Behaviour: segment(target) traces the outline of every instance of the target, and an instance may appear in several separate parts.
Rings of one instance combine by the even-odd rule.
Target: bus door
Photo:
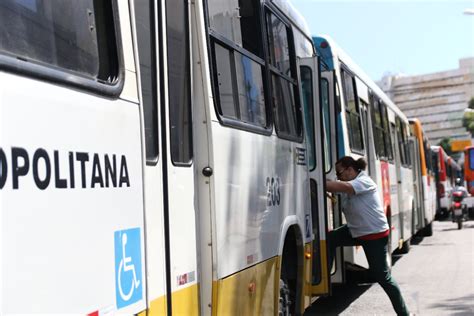
[[[145,184],[145,199],[147,234],[147,275],[149,279],[148,312],[152,314],[171,314],[196,315],[198,311],[196,220],[194,201],[194,160],[193,153],[191,105],[190,36],[188,24],[188,10],[185,2],[167,0],[159,7],[152,1],[135,1],[136,28],[138,51],[140,62],[141,94],[144,113],[146,155]],[[160,69],[161,64],[167,66]]]
[[[330,168],[326,175],[327,179],[336,180],[335,162],[340,158],[345,155],[344,150],[344,144],[342,139],[341,102],[341,92],[335,71],[323,71],[321,77],[327,80],[329,84],[329,123],[330,136],[328,142],[330,145],[331,159]],[[341,204],[341,199],[336,195],[330,194],[327,199],[327,218],[328,232],[342,224],[343,218]],[[331,283],[343,283],[345,278],[344,261],[344,247],[339,247],[336,251],[333,263],[331,267],[329,267],[331,275]]]
[[[165,4],[166,34],[166,51],[167,79],[165,84],[168,98],[165,103],[165,111],[161,111],[163,127],[163,139],[165,139],[166,151],[166,165],[164,170],[168,196],[165,200],[168,204],[167,210],[168,230],[167,250],[169,259],[167,272],[169,284],[168,288],[171,293],[172,315],[197,315],[199,304],[198,287],[197,252],[195,196],[195,174],[193,148],[192,103],[191,91],[192,75],[190,59],[191,53],[191,46],[188,6],[187,1],[178,1],[166,0]]]
[[[399,211],[398,217],[400,222],[399,226],[400,228],[399,243],[405,238],[402,236],[406,236],[410,233],[404,231],[404,223],[408,220],[404,217],[406,217],[406,213],[403,207],[404,203],[403,201],[402,174],[401,151],[397,150],[399,142],[398,136],[396,130],[396,125],[392,122],[390,122],[390,135],[392,144],[392,148],[396,148],[393,152],[393,158],[395,163],[396,177],[396,182],[397,194],[396,198],[398,203],[398,213]]]
[[[324,174],[327,169],[325,165],[326,160],[323,156],[327,151],[327,143],[324,137],[324,128],[325,122],[319,100],[329,102],[327,86],[322,82],[322,86],[325,91],[319,97],[319,60],[316,56],[315,58],[305,58],[300,61],[300,73],[302,85],[302,97],[305,114],[306,141],[309,154],[309,165],[311,204],[313,239],[311,294],[316,295],[327,294],[329,291],[329,271],[327,263],[327,249],[326,238],[327,224],[325,208],[326,204],[325,178]]]
[[[420,161],[419,157],[420,157],[419,145],[418,140],[414,137],[409,137],[408,141],[409,143],[409,148],[410,160],[412,165],[413,175],[414,203],[413,226],[413,233],[415,233],[423,227],[422,223],[423,223],[424,198],[423,193],[423,186],[421,170]]]

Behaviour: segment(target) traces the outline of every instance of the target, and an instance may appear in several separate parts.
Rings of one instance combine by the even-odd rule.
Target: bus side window
[[[301,114],[298,107],[298,99],[296,73],[292,62],[294,54],[292,47],[290,44],[291,34],[289,27],[282,22],[276,15],[268,11],[266,14],[266,18],[268,37],[268,42],[270,61],[271,91],[272,99],[274,103],[274,113],[276,130],[279,137],[296,140],[300,138],[302,130],[301,125]]]
[[[384,158],[387,156],[386,154],[384,142],[384,132],[382,122],[382,116],[380,110],[380,103],[377,98],[374,94],[371,98],[372,108],[372,121],[375,149],[376,153],[379,158]]]
[[[6,60],[6,66],[13,63],[13,69],[18,70],[18,61],[25,61],[21,65],[27,72],[38,73],[48,79],[62,80],[77,85],[100,89],[99,84],[116,85],[119,74],[119,62],[115,37],[112,1],[95,1],[91,0],[75,1],[61,1],[57,0],[41,1],[24,1],[2,0],[0,4],[0,52]],[[45,66],[53,69],[48,71],[40,69]],[[88,83],[81,83],[85,79],[93,79]],[[78,76],[72,79],[71,74]],[[31,66],[40,66],[35,68]]]
[[[390,129],[388,117],[387,107],[384,103],[380,102],[379,102],[381,110],[382,119],[383,127],[383,133],[384,137],[385,147],[386,159],[387,157],[389,161],[393,160],[393,151],[391,139],[390,134]]]
[[[346,105],[346,122],[348,133],[349,138],[349,142],[351,149],[357,152],[362,152],[364,149],[363,137],[362,133],[360,113],[359,105],[357,102],[356,92],[354,78],[349,74],[345,71],[341,70],[343,77],[343,86]]]
[[[154,23],[156,22],[154,15],[153,1],[146,0],[135,1],[135,17],[137,38],[138,52],[140,64],[141,94],[142,98],[141,102],[143,107],[145,130],[145,136],[146,158],[147,164],[156,164],[159,152],[158,145],[158,115],[157,110],[158,101],[157,90],[156,51],[157,49],[155,41]]]
[[[208,0],[209,22],[214,73],[214,86],[218,111],[222,118],[227,119],[224,124],[232,125],[241,122],[262,128],[267,128],[269,124],[267,117],[266,101],[264,85],[264,68],[265,64],[261,34],[260,2],[248,0]]]
[[[405,146],[405,142],[403,130],[404,125],[403,127],[401,120],[397,115],[396,117],[396,128],[398,143],[398,147],[400,155],[401,164],[405,166],[407,163],[407,154]]]

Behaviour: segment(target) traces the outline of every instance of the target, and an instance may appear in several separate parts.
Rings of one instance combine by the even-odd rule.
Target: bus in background
[[[436,195],[436,206],[437,204],[436,217],[439,218],[444,217],[448,215],[451,204],[451,198],[450,194],[453,186],[452,173],[452,163],[448,163],[451,159],[444,150],[441,146],[431,146],[432,152],[433,164],[433,168],[435,176],[436,188],[437,186]]]
[[[289,1],[219,0],[197,1],[25,1],[5,0],[0,2],[0,117],[3,123],[0,147],[0,207],[2,214],[0,236],[0,314],[36,314],[248,315],[300,315],[310,303],[314,286],[327,281],[320,258],[325,253],[324,202],[323,159],[319,95],[318,62],[307,25]],[[304,125],[302,113],[308,117],[314,113],[314,126]],[[311,136],[315,139],[310,150],[305,141]]]
[[[331,97],[327,115],[326,136],[331,147],[327,158],[332,164],[326,171],[326,178],[336,179],[334,164],[339,158],[349,154],[356,159],[364,157],[368,164],[367,172],[378,185],[390,227],[389,253],[401,247],[408,242],[412,235],[413,184],[411,163],[408,151],[409,123],[406,117],[374,82],[328,37],[313,37],[316,49],[326,67],[322,69],[321,77],[327,79],[327,92]],[[344,247],[337,250],[334,267],[332,267],[332,283],[345,282],[345,269],[350,266],[369,267],[361,247]],[[326,226],[336,228],[345,223],[340,200],[328,212]]]
[[[464,148],[464,167],[463,173],[465,184],[469,194],[470,195],[464,199],[468,207],[468,214],[470,219],[474,218],[474,146],[469,146]]]
[[[411,144],[411,151],[413,162],[413,174],[415,198],[415,202],[413,227],[414,233],[422,231],[424,235],[431,236],[433,232],[432,227],[432,223],[436,215],[436,185],[432,163],[431,147],[422,127],[421,122],[417,119],[409,119],[411,132],[413,136],[413,144]]]
[[[474,146],[469,146],[464,149],[464,180],[466,184],[466,187],[470,195],[474,195]]]
[[[448,155],[447,168],[447,177],[450,184],[451,190],[456,186],[456,178],[462,178],[462,169],[460,165],[455,161],[453,157],[449,156]]]

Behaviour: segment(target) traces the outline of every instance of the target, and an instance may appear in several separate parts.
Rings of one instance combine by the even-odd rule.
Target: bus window
[[[168,67],[169,89],[169,109],[171,158],[173,163],[189,165],[193,155],[192,148],[192,128],[190,84],[189,40],[189,36],[187,16],[187,7],[184,0],[176,1],[172,1],[168,0],[166,4],[167,26]]]
[[[236,79],[238,88],[238,103],[240,106],[240,119],[245,122],[249,123],[253,123],[260,126],[266,126],[265,99],[264,95],[262,69],[260,65],[246,56],[236,52],[235,55],[235,59]]]
[[[405,141],[403,127],[402,123],[399,117],[397,116],[395,122],[396,120],[396,129],[398,141],[398,147],[400,155],[401,164],[406,166],[407,162],[407,154],[405,146]]]
[[[380,110],[380,103],[374,95],[371,99],[372,107],[372,111],[373,133],[376,153],[379,158],[385,158],[386,156],[384,141],[384,132],[382,122],[382,118]]]
[[[298,111],[295,92],[297,82],[295,78],[295,73],[291,67],[290,54],[294,53],[290,50],[289,37],[289,29],[282,21],[271,12],[267,12],[267,18],[268,42],[270,61],[272,96],[274,102],[275,116],[275,125],[278,136],[283,138],[296,139],[301,135],[301,124],[300,111]]]
[[[78,1],[62,1],[58,0],[42,1],[23,1],[3,0],[0,5],[0,19],[5,27],[0,28],[0,53],[13,58],[16,64],[19,60],[28,61],[24,66],[28,68],[28,64],[35,64],[43,66],[51,66],[55,69],[74,74],[81,78],[93,79],[97,83],[114,84],[119,74],[112,6],[110,1],[94,1],[90,0]],[[81,84],[69,75],[62,76],[59,72],[58,77],[74,84]],[[56,76],[56,74],[51,75],[45,71],[44,77]],[[39,70],[30,70],[37,73]]]
[[[308,151],[309,168],[312,172],[316,166],[315,152],[314,131],[314,121],[313,102],[312,75],[312,70],[308,67],[304,66],[300,68],[302,93],[303,98],[302,102],[304,114],[305,124],[305,132]]]
[[[330,139],[331,135],[330,128],[330,120],[329,87],[329,81],[323,78],[321,80],[321,98],[323,119],[324,139],[325,168],[325,172],[328,173],[331,169],[332,164],[331,155],[331,143]]]
[[[359,107],[356,101],[356,94],[354,82],[354,78],[346,72],[342,71],[344,83],[343,84],[346,106],[346,122],[348,131],[350,148],[358,152],[360,152],[364,150],[363,138],[362,134],[360,114],[359,111]]]
[[[380,103],[381,111],[383,127],[384,140],[385,144],[386,157],[390,160],[393,160],[393,152],[390,134],[390,130],[388,116],[387,109],[386,105],[381,102]]]
[[[155,21],[154,14],[153,1],[146,0],[135,1],[135,18],[137,35],[138,55],[139,53],[142,103],[144,114],[146,156],[147,164],[152,164],[157,161],[159,151],[158,146],[158,118],[157,107],[158,101],[156,87],[157,87],[156,68],[156,61],[155,56],[156,49],[154,26]]]
[[[264,87],[264,69],[263,48],[260,29],[261,28],[260,9],[259,3],[248,0],[227,0],[223,1],[209,0],[208,5],[210,32],[212,42],[211,47],[213,53],[214,79],[214,85],[217,97],[218,110],[220,115],[225,118],[250,124],[259,127],[267,128],[268,123],[267,119],[266,102]],[[233,122],[228,122],[231,126]]]
[[[474,170],[474,149],[470,149],[469,152],[469,168],[472,170]]]
[[[412,166],[412,155],[411,150],[409,145],[408,134],[407,134],[409,129],[405,123],[401,122],[402,132],[403,136],[404,144],[406,159],[406,165],[411,168]]]

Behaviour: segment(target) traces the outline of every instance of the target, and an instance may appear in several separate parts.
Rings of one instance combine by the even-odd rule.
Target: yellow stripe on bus
[[[213,314],[218,315],[234,315],[238,316],[249,315],[274,315],[278,309],[279,285],[279,275],[280,257],[275,257],[223,279],[219,280],[213,284],[213,301],[217,303],[213,308]]]
[[[172,294],[172,311],[173,315],[180,315],[191,316],[199,314],[198,289],[198,284],[193,285],[188,287],[174,292]],[[151,316],[166,315],[167,313],[166,305],[167,307],[166,296],[162,296],[150,302],[150,307],[146,310],[138,314],[140,316]]]
[[[315,295],[321,295],[328,294],[329,290],[329,274],[328,272],[329,270],[327,266],[327,259],[328,261],[327,255],[326,244],[326,240],[320,240],[320,250],[319,254],[321,257],[321,280],[319,284],[314,286],[312,286],[312,294]]]

